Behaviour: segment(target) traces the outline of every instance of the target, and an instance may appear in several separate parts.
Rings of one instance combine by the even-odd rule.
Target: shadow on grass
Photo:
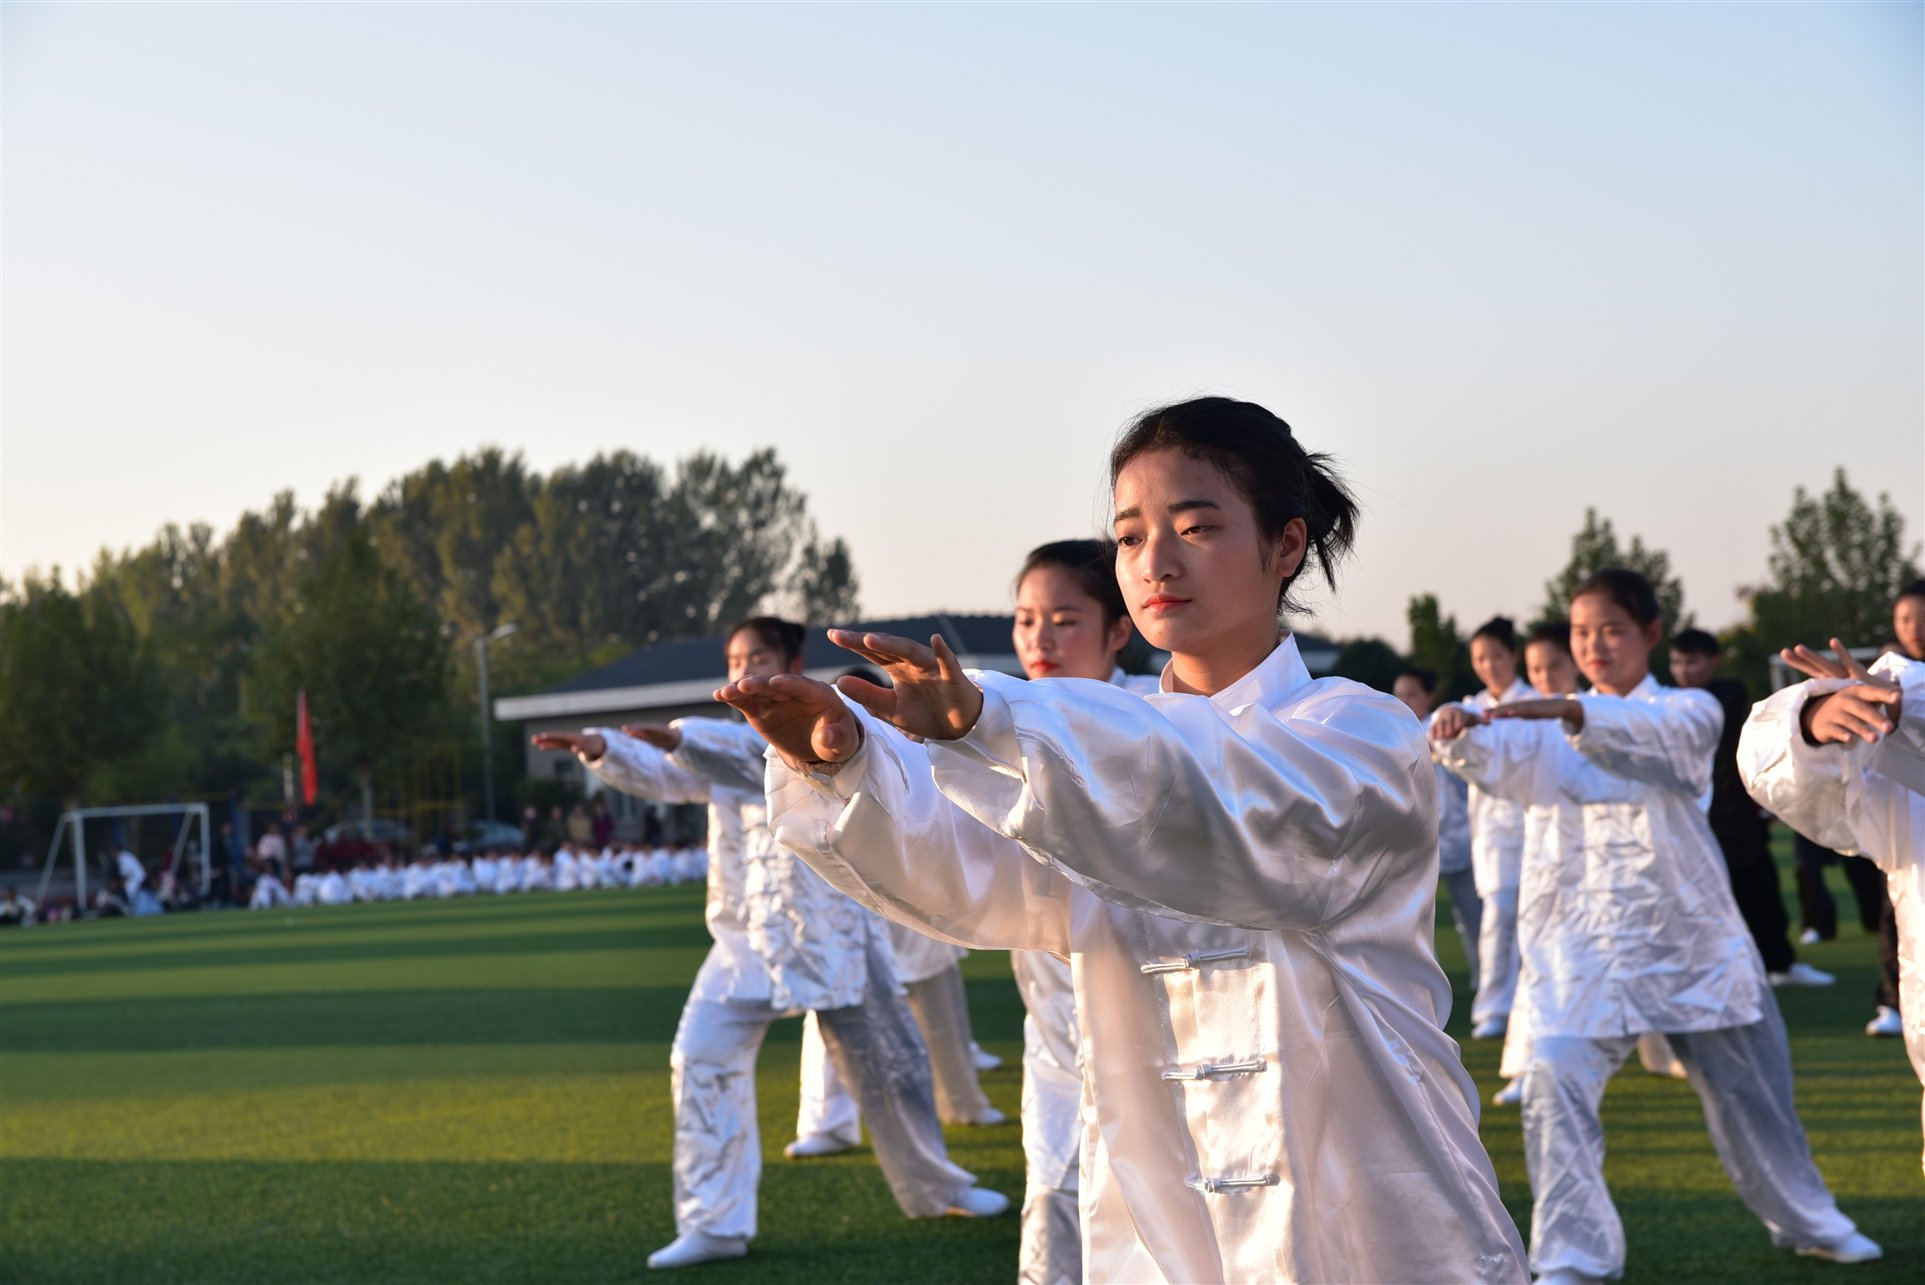
[[[9,959],[4,970],[9,979],[91,973],[111,973],[137,969],[237,969],[253,963],[292,964],[332,964],[383,959],[402,960],[482,954],[491,956],[646,949],[705,949],[713,942],[704,924],[684,922],[582,931],[560,926],[551,932],[532,934],[526,932],[419,938],[377,936],[351,941],[290,942],[263,936],[258,950],[228,949],[200,950],[163,948],[125,953]]]
[[[685,984],[612,988],[512,988],[357,991],[85,1001],[0,1006],[0,1048],[10,1052],[144,1051],[321,1046],[668,1042],[672,1037],[688,992]],[[799,1039],[799,1023],[777,1023],[769,1036],[776,1044]]]
[[[0,1280],[30,1282],[314,1282],[631,1282],[643,1274],[646,1255],[672,1237],[670,1176],[663,1164],[581,1164],[80,1162],[11,1160],[0,1172]],[[703,1282],[891,1280],[1006,1281],[1016,1260],[1017,1220],[903,1220],[871,1158],[852,1155],[839,1164],[769,1163],[762,1184],[761,1234],[748,1260],[703,1269]],[[1014,1196],[1020,1174],[992,1175]]]

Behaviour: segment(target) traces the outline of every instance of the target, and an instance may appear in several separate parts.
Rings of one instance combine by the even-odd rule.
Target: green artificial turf
[[[647,1253],[671,1237],[667,1050],[687,987],[706,948],[699,888],[599,892],[59,925],[0,934],[0,1280],[31,1282],[579,1282],[638,1280]],[[1719,1170],[1689,1088],[1627,1069],[1607,1095],[1608,1172],[1628,1229],[1631,1280],[1914,1281],[1925,1258],[1925,1181],[1920,1175],[1919,1089],[1898,1042],[1865,1038],[1874,970],[1873,941],[1853,927],[1803,957],[1841,976],[1835,989],[1781,993],[1812,1147],[1847,1211],[1889,1250],[1885,1265],[1845,1269],[1774,1252]],[[764,1158],[761,1231],[749,1261],[695,1269],[699,1281],[1007,1281],[1014,1273],[1017,1220],[906,1222],[896,1211],[868,1150],[797,1164],[779,1156],[793,1130],[799,1021],[773,1026],[758,1081]],[[1003,955],[978,953],[965,966],[979,1040],[1007,1060],[984,1084],[1011,1124],[949,1131],[952,1155],[989,1185],[1020,1197],[1020,1005]],[[1515,1109],[1486,1107],[1484,1132],[1513,1212],[1524,1222],[1529,1206]],[[1465,1043],[1466,1059],[1485,1097],[1497,1087],[1495,1043]],[[1439,927],[1439,950],[1460,987],[1452,1032],[1464,1038],[1461,952],[1449,927]]]

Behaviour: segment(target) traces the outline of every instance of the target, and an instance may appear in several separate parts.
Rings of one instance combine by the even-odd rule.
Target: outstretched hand
[[[680,730],[672,726],[655,724],[625,724],[620,728],[623,733],[663,751],[672,753],[680,747],[683,738]]]
[[[1452,703],[1444,706],[1436,711],[1429,723],[1429,737],[1435,741],[1447,741],[1456,739],[1472,727],[1485,725],[1489,722],[1484,716],[1462,705]]]
[[[1487,711],[1486,717],[1491,720],[1514,718],[1540,720],[1563,719],[1573,732],[1581,730],[1584,724],[1583,706],[1579,701],[1563,698],[1550,698],[1518,701],[1495,706]]]
[[[882,687],[848,675],[838,681],[838,688],[876,716],[909,734],[929,740],[956,740],[969,733],[982,713],[983,691],[966,676],[959,662],[940,635],[932,636],[930,647],[893,635],[829,630],[829,640],[886,671],[894,687]]]
[[[575,734],[558,732],[543,732],[531,736],[531,744],[538,749],[563,751],[577,754],[587,759],[593,760],[601,758],[606,752],[606,740],[598,733]]]
[[[1858,683],[1807,701],[1800,715],[1801,728],[1807,740],[1816,745],[1831,743],[1847,744],[1855,740],[1874,743],[1892,732],[1902,712],[1902,693],[1896,686],[1876,680]]]
[[[747,677],[715,691],[714,698],[740,710],[751,724],[793,767],[803,770],[838,764],[853,756],[862,744],[861,722],[829,685],[797,674],[781,674],[770,677]]]
[[[1879,681],[1850,651],[1840,639],[1834,637],[1828,641],[1834,655],[1828,657],[1818,653],[1802,644],[1781,650],[1780,657],[1788,666],[1812,678],[1829,679],[1847,679],[1862,683]]]

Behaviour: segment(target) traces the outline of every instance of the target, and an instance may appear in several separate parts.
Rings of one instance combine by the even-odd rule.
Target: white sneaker
[[[987,1052],[972,1040],[970,1047],[970,1051],[974,1067],[979,1072],[995,1071],[1004,1065],[1004,1060],[997,1055]]]
[[[1801,934],[1798,940],[1799,944],[1809,946],[1819,944],[1825,939],[1815,928],[1807,928]]]
[[[1492,1098],[1492,1104],[1498,1106],[1506,1106],[1521,1105],[1523,1099],[1522,1078],[1510,1080]]]
[[[747,1237],[717,1237],[698,1231],[691,1231],[678,1237],[667,1246],[650,1255],[646,1265],[653,1270],[688,1266],[703,1262],[743,1257],[746,1253]]]
[[[1558,1269],[1539,1275],[1534,1278],[1536,1285],[1603,1285],[1604,1278],[1593,1276],[1574,1269]]]
[[[1903,1035],[1903,1027],[1901,1015],[1896,1009],[1881,1005],[1876,1008],[1876,1015],[1865,1027],[1866,1035],[1874,1038],[1887,1037],[1899,1037]]]
[[[848,1150],[852,1144],[832,1134],[814,1133],[794,1140],[784,1147],[784,1156],[792,1160],[834,1155]]]
[[[1821,1245],[1801,1246],[1796,1249],[1797,1255],[1816,1257],[1842,1264],[1853,1264],[1876,1261],[1883,1257],[1882,1247],[1861,1233],[1854,1232],[1850,1237],[1834,1245]]]
[[[1507,1032],[1508,1022],[1507,1016],[1485,1020],[1475,1025],[1471,1033],[1473,1039],[1483,1040],[1503,1038]]]
[[[967,1123],[976,1126],[987,1126],[1005,1124],[1009,1118],[996,1107],[990,1106],[979,1116]]]
[[[1795,962],[1785,971],[1768,973],[1768,980],[1773,987],[1823,987],[1833,985],[1836,980],[1834,975],[1816,969],[1802,962]]]
[[[1008,1198],[992,1190],[979,1187],[971,1187],[958,1194],[946,1212],[954,1216],[982,1218],[1000,1216],[1011,1207]]]

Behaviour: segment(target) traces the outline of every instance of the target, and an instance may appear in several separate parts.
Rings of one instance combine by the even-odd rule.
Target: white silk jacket
[[[1904,691],[1901,716],[1894,732],[1875,745],[1809,745],[1800,731],[1801,714],[1808,698],[1846,686],[1843,680],[1815,680],[1787,687],[1754,707],[1739,740],[1739,771],[1754,799],[1793,828],[1827,848],[1865,854],[1885,871],[1899,930],[1900,997],[1906,1047],[1916,1073],[1925,1082],[1925,664],[1887,655],[1874,664],[1873,673],[1899,683]]]
[[[1659,686],[1649,675],[1628,696],[1582,693],[1583,729],[1566,737],[1562,721],[1544,721],[1537,732],[1476,727],[1438,752],[1526,803],[1534,821],[1520,893],[1518,929],[1523,962],[1519,999],[1530,1034],[1598,1037],[1649,1032],[1692,1032],[1745,1025],[1762,1019],[1766,984],[1761,960],[1734,903],[1724,859],[1697,800],[1706,792],[1722,726],[1722,708],[1708,692]]]
[[[1523,1281],[1525,1255],[1478,1134],[1474,1088],[1443,1028],[1450,991],[1431,947],[1437,871],[1433,776],[1420,725],[1398,701],[1342,679],[1311,680],[1291,639],[1248,675],[1212,698],[1163,692],[1144,699],[1091,679],[1030,682],[972,672],[985,694],[982,716],[966,738],[923,748],[865,717],[865,746],[833,777],[796,773],[770,753],[769,795],[777,837],[855,898],[965,945],[1043,950],[1070,960],[1081,1027],[1084,1125],[1080,1175],[1086,1274],[1091,1281]]]
[[[1490,897],[1504,890],[1516,890],[1520,885],[1524,839],[1524,808],[1516,802],[1490,794],[1472,783],[1467,800],[1474,882],[1480,897]],[[1495,700],[1486,689],[1464,699],[1462,705],[1483,714],[1497,705],[1538,698],[1538,691],[1520,677]]]
[[[604,737],[608,749],[600,759],[582,761],[611,787],[652,800],[709,804],[709,858],[706,921],[714,942],[691,991],[692,998],[768,1005],[781,1011],[851,1007],[863,1001],[867,977],[864,944],[881,925],[777,844],[767,825],[767,809],[760,778],[765,741],[750,726],[720,719],[690,718],[675,722],[684,740],[671,754],[610,728],[592,729]]]

